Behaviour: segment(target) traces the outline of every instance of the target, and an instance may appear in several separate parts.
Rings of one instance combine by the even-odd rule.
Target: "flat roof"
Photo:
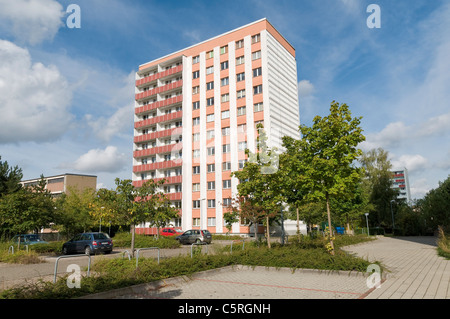
[[[97,176],[95,175],[77,174],[73,173],[65,173],[63,174],[51,176],[46,176],[42,177],[45,179],[49,179],[58,178],[66,176],[74,176],[89,177],[93,177],[97,178]],[[20,182],[26,182],[37,181],[41,179],[41,177],[38,177],[38,178],[23,180]]]
[[[206,43],[210,41],[214,40],[232,33],[248,27],[261,22],[266,21],[283,39],[295,52],[295,49],[281,34],[267,19],[268,18],[263,18],[232,30],[200,42],[185,48],[181,49],[158,58],[145,63],[139,65],[139,71],[143,71],[140,68],[143,66],[155,63],[157,61],[162,60],[171,56],[173,56],[177,54],[195,47]]]

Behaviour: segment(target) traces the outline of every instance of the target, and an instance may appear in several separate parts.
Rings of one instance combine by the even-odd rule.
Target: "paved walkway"
[[[436,255],[435,237],[412,237],[398,238],[380,237],[376,241],[347,247],[346,251],[356,254],[371,261],[380,260],[388,270],[386,277],[379,288],[370,288],[367,284],[367,277],[357,273],[345,272],[331,272],[312,270],[297,270],[293,272],[289,269],[278,269],[262,267],[248,267],[244,266],[230,267],[199,273],[189,278],[185,277],[173,278],[167,280],[127,288],[89,296],[89,298],[148,299],[170,298],[180,299],[286,299],[290,298],[301,299],[350,299],[363,298],[372,299],[429,298],[450,299],[450,261]]]

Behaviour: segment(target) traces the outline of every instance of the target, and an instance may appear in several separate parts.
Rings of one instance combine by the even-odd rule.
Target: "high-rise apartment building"
[[[408,172],[406,168],[399,168],[392,171],[392,187],[393,189],[397,189],[399,192],[397,198],[400,199],[405,200],[408,205],[411,201],[410,188],[409,181]]]
[[[200,228],[209,230],[213,233],[227,233],[223,219],[223,215],[230,200],[237,192],[238,179],[230,177],[231,172],[241,169],[247,159],[245,149],[255,152],[257,134],[256,125],[261,122],[268,137],[268,147],[281,149],[281,139],[285,134],[299,139],[299,114],[296,59],[295,50],[283,36],[265,19],[257,21],[142,65],[136,74],[133,170],[133,184],[138,187],[148,179],[167,179],[163,190],[168,193],[174,206],[180,208],[181,218],[173,224],[183,229]],[[232,233],[249,233],[249,226],[237,223],[232,226]],[[143,232],[144,224],[137,231]]]

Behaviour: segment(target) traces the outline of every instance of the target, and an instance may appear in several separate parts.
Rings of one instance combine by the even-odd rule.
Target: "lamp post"
[[[394,236],[394,229],[395,227],[394,218],[392,204],[394,201],[395,203],[395,200],[391,200],[390,203],[390,207],[392,218],[392,233]]]
[[[367,230],[367,231],[369,237],[369,232],[368,217],[369,213],[365,213],[366,218]]]

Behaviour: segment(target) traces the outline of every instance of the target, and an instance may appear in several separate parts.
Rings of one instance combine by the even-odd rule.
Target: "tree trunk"
[[[131,226],[131,237],[132,235],[131,242],[131,254],[132,258],[134,258],[134,254],[135,240],[135,226],[133,223]]]
[[[329,203],[329,195],[330,194],[326,193],[326,202],[328,221],[329,233],[329,237],[331,248],[331,253],[334,257],[335,252],[334,251],[334,246],[332,238],[332,232],[331,217]]]
[[[267,239],[268,247],[270,250],[271,246],[270,239],[269,224],[269,216],[267,216],[266,219],[266,227]]]

